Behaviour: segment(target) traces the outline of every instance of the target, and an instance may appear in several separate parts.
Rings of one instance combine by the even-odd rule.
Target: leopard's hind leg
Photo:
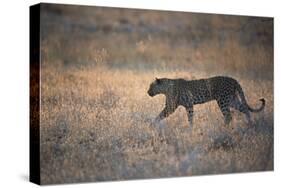
[[[229,125],[230,121],[231,123],[232,118],[230,110],[230,99],[226,97],[222,98],[221,98],[217,100],[218,105],[224,117],[224,123],[227,125]]]
[[[253,124],[251,117],[250,111],[249,110],[247,106],[241,102],[241,100],[237,97],[239,96],[235,96],[231,102],[230,105],[231,107],[245,114],[247,120],[250,126],[254,125]]]

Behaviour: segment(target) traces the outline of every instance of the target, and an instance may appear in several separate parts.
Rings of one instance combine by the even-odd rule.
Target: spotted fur
[[[175,111],[180,105],[185,107],[187,112],[188,120],[192,127],[193,121],[193,105],[205,103],[209,101],[216,100],[217,103],[224,117],[225,124],[229,124],[232,119],[230,108],[233,108],[245,114],[249,124],[253,125],[252,124],[250,112],[258,112],[264,109],[265,104],[265,100],[263,98],[261,99],[262,105],[258,109],[254,109],[249,106],[246,101],[244,93],[239,83],[235,79],[228,77],[218,76],[205,79],[194,80],[174,79],[162,78],[160,79],[156,78],[155,82],[152,82],[148,91],[148,95],[152,97],[159,94],[164,94],[166,97],[166,103],[165,107],[155,120],[159,121],[167,117]]]

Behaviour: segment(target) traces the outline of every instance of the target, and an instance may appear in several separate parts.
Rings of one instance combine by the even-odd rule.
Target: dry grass
[[[137,12],[135,17],[133,12],[111,11],[110,16],[99,10],[93,12],[84,10],[82,15],[77,15],[77,9],[64,7],[53,9],[49,7],[43,15],[43,26],[48,32],[42,35],[41,117],[40,122],[41,144],[41,179],[43,184],[89,181],[119,180],[141,178],[151,178],[256,171],[273,170],[273,61],[272,46],[260,43],[249,46],[238,40],[236,34],[228,34],[221,44],[215,34],[200,42],[192,41],[195,45],[189,43],[189,37],[184,38],[182,29],[175,30],[168,24],[174,24],[177,16],[183,16],[182,12],[166,16],[156,13]],[[258,99],[262,97],[266,98],[266,107],[264,111],[253,115],[255,130],[247,130],[246,118],[240,113],[234,111],[232,124],[227,128],[223,123],[223,118],[215,102],[195,106],[194,129],[189,129],[185,110],[180,107],[176,112],[156,126],[150,124],[164,106],[165,96],[159,96],[152,98],[147,95],[147,89],[155,77],[183,78],[190,79],[209,77],[216,74],[233,76],[241,83],[250,106],[258,105]],[[201,38],[205,33],[198,27],[204,22],[209,23],[214,30],[223,27],[234,30],[246,21],[251,22],[245,18],[229,18],[225,25],[220,16],[214,16],[210,19],[205,16],[196,17],[192,14],[187,17],[190,23],[181,23],[189,29],[193,37]],[[128,24],[128,29],[141,28],[147,29],[156,24],[150,31],[129,33],[125,30],[119,31],[122,24]],[[72,22],[80,24],[67,33],[67,28]],[[153,29],[158,27],[165,31],[153,35]],[[93,26],[99,31],[89,31],[83,26]],[[167,28],[162,28],[158,22],[166,23]],[[263,25],[255,28],[262,31]]]

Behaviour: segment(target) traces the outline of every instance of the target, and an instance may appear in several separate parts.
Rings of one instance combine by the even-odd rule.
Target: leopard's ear
[[[156,76],[155,81],[156,79],[156,83],[159,83],[160,81]]]

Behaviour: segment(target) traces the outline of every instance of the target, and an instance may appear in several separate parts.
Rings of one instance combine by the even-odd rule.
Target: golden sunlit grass
[[[221,42],[215,35],[207,39],[203,37],[211,32],[220,33],[216,30],[225,27],[233,31],[239,30],[241,23],[247,22],[246,18],[225,18],[215,15],[209,20],[211,29],[207,32],[199,28],[208,20],[206,16],[192,14],[181,20],[183,13],[165,14],[137,12],[123,12],[112,9],[107,15],[100,9],[93,10],[85,7],[83,11],[66,7],[41,14],[43,27],[49,35],[42,33],[41,92],[40,127],[41,179],[43,184],[132,179],[139,178],[151,178],[254,171],[273,170],[273,61],[272,46],[256,45],[250,46],[242,45],[237,36],[231,34]],[[249,104],[254,107],[260,105],[258,99],[265,98],[266,104],[264,111],[252,115],[256,129],[247,130],[247,121],[243,114],[233,110],[233,120],[229,126],[224,125],[223,117],[216,103],[212,102],[195,106],[193,130],[189,129],[185,108],[180,107],[169,117],[156,125],[151,123],[164,107],[165,97],[160,95],[152,98],[147,95],[149,84],[157,77],[195,79],[211,77],[215,75],[225,75],[234,77],[242,86]],[[71,28],[70,19],[74,23],[80,23],[79,27],[73,27],[70,33],[67,29]],[[153,30],[158,27],[168,31],[153,34]],[[181,28],[188,28],[192,37],[188,38]],[[142,30],[129,33],[130,29],[139,27],[145,30],[143,35]],[[122,25],[128,26],[127,30],[118,31]],[[171,25],[179,22],[185,27]],[[194,43],[194,39],[203,39],[203,41]],[[56,23],[55,21],[60,19],[63,21]]]
[[[242,81],[247,98],[250,104],[257,105],[259,97],[264,97],[267,101],[265,112],[253,115],[257,129],[253,134],[241,131],[247,127],[245,116],[235,111],[233,115],[234,119],[230,127],[225,127],[222,116],[215,102],[195,106],[194,128],[190,131],[185,110],[181,107],[173,114],[161,123],[163,128],[152,127],[152,121],[164,107],[164,96],[150,98],[146,92],[150,83],[156,75],[171,77],[191,77],[188,72],[163,72],[159,73],[149,72],[143,73],[124,70],[110,70],[106,68],[98,67],[91,69],[66,70],[62,69],[43,69],[42,74],[41,145],[41,171],[45,183],[54,183],[101,180],[116,180],[132,178],[145,178],[175,176],[237,172],[261,170],[268,170],[273,168],[272,149],[272,86],[270,82]],[[254,87],[260,84],[260,88]]]

